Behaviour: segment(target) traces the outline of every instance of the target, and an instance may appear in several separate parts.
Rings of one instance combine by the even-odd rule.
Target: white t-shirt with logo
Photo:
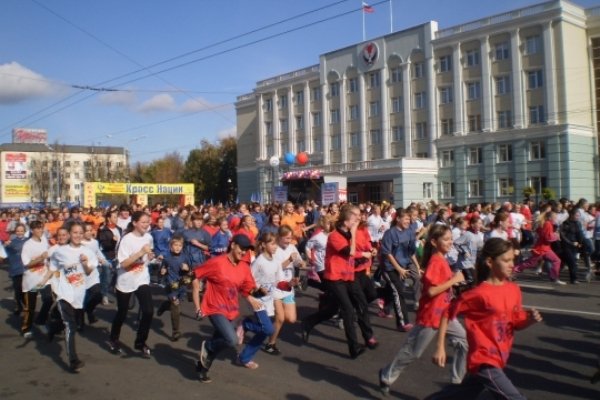
[[[43,260],[43,261],[29,268],[25,268],[25,271],[23,275],[22,288],[23,292],[28,292],[37,287],[41,282],[45,276],[48,270],[47,265],[47,260]],[[33,238],[28,239],[23,246],[21,256],[23,264],[26,266],[34,259],[39,257],[44,252],[48,251],[49,245],[47,240],[43,235],[40,241]]]
[[[58,271],[60,275],[57,279],[55,293],[58,300],[63,300],[67,302],[76,309],[82,309],[86,291],[86,275],[85,270],[81,261],[81,255],[84,254],[88,259],[88,267],[97,270],[98,260],[94,253],[84,246],[75,247],[71,245],[64,245],[55,250],[50,260],[50,270],[54,272]]]
[[[151,235],[146,232],[142,237],[133,232],[123,236],[119,245],[117,257],[119,264],[117,271],[117,276],[116,289],[124,293],[129,293],[135,291],[140,285],[148,285],[150,282],[150,277],[148,267],[149,258],[147,254],[134,262],[127,271],[120,264],[134,254],[140,251],[146,245],[150,245],[153,249],[153,239]]]
[[[276,292],[278,296],[277,299],[282,299],[279,295],[281,291],[276,288],[278,282],[285,280],[281,266],[274,258],[270,260],[263,254],[260,254],[254,261],[251,266],[252,274],[258,287],[267,289],[268,294],[260,298],[268,315],[273,317],[274,313],[274,307],[273,300]]]

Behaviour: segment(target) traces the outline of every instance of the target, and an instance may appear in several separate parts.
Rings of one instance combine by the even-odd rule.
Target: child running
[[[449,265],[445,257],[452,247],[452,234],[450,229],[447,225],[435,224],[430,229],[424,251],[423,265],[427,266],[422,280],[423,288],[415,326],[411,329],[406,340],[392,362],[380,370],[379,375],[380,389],[383,395],[389,394],[391,384],[396,381],[404,369],[416,359],[421,356],[435,336],[439,328],[442,315],[447,312],[452,296],[452,286],[464,280],[463,274],[459,271],[453,275]],[[461,383],[465,370],[465,360],[467,349],[467,344],[465,330],[456,319],[449,322],[447,330],[455,350],[455,354],[452,368],[452,383]]]
[[[492,238],[485,243],[477,267],[478,287],[464,293],[452,307],[448,316],[443,317],[440,325],[437,350],[433,358],[434,363],[443,368],[446,360],[444,341],[447,328],[458,315],[464,315],[469,347],[467,361],[468,375],[460,385],[450,386],[426,398],[430,400],[451,399],[476,399],[484,391],[490,391],[496,399],[525,399],[506,376],[503,369],[506,365],[512,347],[514,336],[514,330],[521,330],[542,319],[538,311],[534,309],[525,311],[522,307],[520,287],[509,281],[514,265],[514,251],[512,242],[497,238]]]

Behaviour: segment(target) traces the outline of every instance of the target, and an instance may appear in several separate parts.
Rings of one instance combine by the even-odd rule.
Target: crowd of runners
[[[531,268],[557,286],[594,280],[600,269],[600,209],[583,198],[575,202],[563,199],[533,206],[531,202],[457,206],[452,204],[414,203],[399,209],[387,203],[336,204],[321,207],[313,202],[260,205],[256,203],[228,206],[145,207],[129,205],[90,209],[5,210],[0,214],[0,257],[5,259],[13,285],[16,317],[21,317],[21,335],[34,341],[41,331],[50,342],[63,330],[70,369],[77,373],[85,365],[76,352],[75,337],[86,325],[96,323],[95,307],[116,305],[107,343],[112,353],[121,354],[120,333],[134,297],[139,309],[134,347],[145,358],[153,357],[148,338],[154,315],[170,312],[172,342],[181,338],[179,315],[182,301],[193,301],[198,319],[207,319],[214,328],[212,337],[202,341],[196,368],[200,382],[211,382],[209,372],[218,353],[228,348],[236,349],[237,364],[250,370],[260,367],[255,359],[259,349],[273,356],[281,353],[277,339],[282,329],[299,329],[305,342],[322,321],[337,320],[344,331],[350,360],[358,358],[366,351],[375,350],[379,344],[370,320],[375,317],[394,319],[399,332],[408,333],[397,354],[378,372],[379,386],[385,396],[407,365],[422,355],[430,342],[436,339],[435,363],[443,368],[446,361],[445,340],[454,348],[450,385],[429,399],[473,398],[486,389],[497,398],[524,399],[503,372],[513,341],[514,332],[542,319],[538,311],[522,309],[518,278],[521,271]],[[320,292],[314,312],[297,324],[295,292],[311,286]],[[164,287],[164,297],[155,311],[151,285]],[[240,299],[248,303],[253,313],[240,316]],[[36,315],[38,293],[42,304]]]

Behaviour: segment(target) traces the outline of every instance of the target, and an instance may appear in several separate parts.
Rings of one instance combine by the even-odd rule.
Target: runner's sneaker
[[[262,350],[269,354],[274,355],[278,355],[281,353],[279,349],[277,348],[276,344],[271,344],[267,343]]]
[[[206,343],[207,345],[207,340],[204,340],[201,345],[200,358],[200,362],[203,367],[207,370],[211,368],[212,360],[210,356],[210,352],[207,348]]]
[[[151,358],[151,349],[144,343],[138,343],[134,345],[134,347],[135,349],[141,351],[142,355],[143,358],[147,358],[147,359]]]
[[[109,340],[108,344],[109,348],[110,351],[115,354],[122,354],[122,349],[120,344],[118,340]]]
[[[85,363],[83,361],[79,360],[76,360],[71,362],[69,368],[71,372],[76,373],[80,372],[80,370],[84,367]]]
[[[198,375],[198,377],[201,383],[209,383],[213,380],[208,376],[208,369],[204,368],[199,360],[196,363],[196,371]]]
[[[390,386],[382,380],[382,370],[379,370],[378,376],[379,378],[379,387],[380,391],[383,396],[388,396],[390,392]]]
[[[23,333],[23,337],[26,339],[31,339],[33,337],[33,333],[30,331],[28,331]]]
[[[557,280],[553,280],[552,283],[556,285],[566,285],[566,282],[559,280],[561,279],[555,279]]]

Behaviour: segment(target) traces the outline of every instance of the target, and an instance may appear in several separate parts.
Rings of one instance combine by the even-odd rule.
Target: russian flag
[[[362,2],[362,6],[364,14],[365,13],[373,13],[375,11],[374,8],[365,2]]]

